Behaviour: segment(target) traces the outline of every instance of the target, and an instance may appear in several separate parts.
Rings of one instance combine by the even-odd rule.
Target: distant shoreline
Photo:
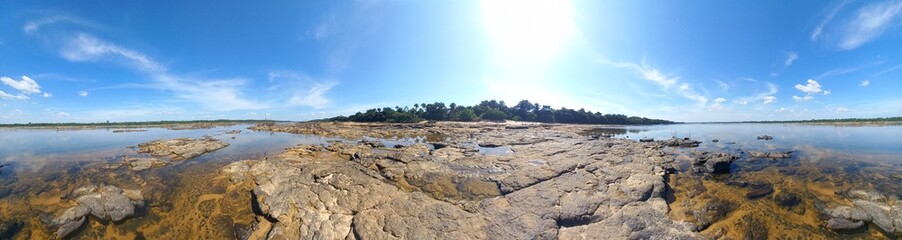
[[[37,129],[68,128],[86,129],[99,128],[135,128],[158,127],[163,127],[175,129],[189,129],[204,128],[242,124],[251,124],[273,122],[283,122],[285,121],[265,120],[229,120],[221,119],[219,120],[201,120],[179,121],[153,121],[131,122],[110,122],[88,123],[27,123],[5,124],[0,124],[0,128],[33,128]]]

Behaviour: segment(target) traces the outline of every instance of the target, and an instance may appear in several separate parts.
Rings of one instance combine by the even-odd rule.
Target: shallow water
[[[827,217],[820,213],[817,204],[849,204],[849,200],[842,194],[854,190],[873,190],[891,197],[902,198],[902,126],[858,126],[852,127],[786,124],[683,124],[652,126],[608,127],[596,129],[595,134],[608,133],[620,138],[639,139],[644,138],[665,139],[676,137],[702,141],[698,148],[669,148],[664,151],[680,159],[691,159],[699,151],[731,153],[740,156],[731,166],[730,173],[712,176],[692,174],[686,170],[691,167],[688,161],[680,162],[679,173],[670,176],[669,184],[673,190],[669,200],[671,208],[670,216],[676,219],[698,222],[697,216],[709,217],[703,213],[719,206],[730,206],[709,226],[703,227],[703,233],[715,235],[721,234],[734,238],[741,238],[755,231],[769,231],[765,236],[790,239],[827,238],[877,239],[895,237],[870,224],[864,231],[843,234],[832,232],[822,227]],[[750,157],[747,152],[752,150],[763,151],[792,151],[792,157],[787,159],[763,159]],[[769,186],[774,192],[753,199],[745,196],[755,188],[742,184],[759,184]],[[789,207],[780,205],[776,195],[790,194],[798,196],[799,204]],[[757,140],[760,135],[771,135],[773,140]]]
[[[155,238],[182,239],[199,234],[213,238],[234,238],[236,229],[249,228],[254,216],[250,211],[249,194],[240,194],[248,189],[227,189],[227,180],[217,176],[221,167],[234,161],[246,159],[257,159],[280,153],[285,148],[299,144],[326,144],[330,139],[317,136],[252,131],[246,130],[247,124],[204,129],[176,130],[149,128],[141,132],[114,132],[115,128],[70,130],[0,128],[0,187],[0,224],[17,227],[16,239],[50,239],[53,233],[48,230],[45,222],[73,203],[63,198],[73,189],[93,184],[113,185],[126,189],[142,189],[147,206],[138,209],[135,216],[121,223],[112,223],[90,218],[86,227],[74,234],[74,238],[93,238],[116,239]],[[230,143],[228,147],[186,161],[175,161],[167,166],[135,172],[122,164],[121,156],[136,154],[131,147],[147,141],[187,137],[196,138],[208,136]],[[12,231],[0,228],[0,240],[12,236]],[[226,134],[232,130],[243,130],[236,134]]]

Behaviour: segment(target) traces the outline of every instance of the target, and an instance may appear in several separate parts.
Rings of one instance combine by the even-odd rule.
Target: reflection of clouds
[[[900,158],[898,154],[886,153],[876,153],[870,152],[866,153],[845,151],[841,151],[825,148],[821,148],[808,144],[803,145],[796,145],[792,147],[793,150],[799,152],[801,160],[805,160],[814,163],[822,162],[826,163],[846,165],[857,162],[864,162],[892,168],[898,168],[898,164],[902,164],[902,158]],[[888,170],[902,171],[902,169],[885,169]]]
[[[80,153],[54,154],[35,154],[31,152],[24,152],[9,154],[3,160],[17,163],[19,171],[29,170],[33,173],[39,172],[39,171],[48,166],[56,166],[62,164],[78,162],[102,162],[107,157],[113,157],[124,152],[126,150],[108,150],[104,151],[100,151]]]

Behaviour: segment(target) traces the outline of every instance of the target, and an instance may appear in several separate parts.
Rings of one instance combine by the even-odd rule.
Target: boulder
[[[85,223],[87,219],[87,215],[90,214],[100,219],[109,219],[115,222],[120,222],[130,216],[134,215],[136,206],[143,206],[143,197],[139,191],[135,190],[123,190],[114,186],[88,186],[74,190],[70,195],[77,197],[76,201],[77,205],[67,209],[59,216],[52,220],[52,225],[57,226],[57,237],[62,238],[81,228]]]
[[[730,166],[736,158],[735,156],[731,156],[726,154],[715,154],[715,156],[710,157],[705,161],[705,165],[706,169],[709,173],[730,173]]]

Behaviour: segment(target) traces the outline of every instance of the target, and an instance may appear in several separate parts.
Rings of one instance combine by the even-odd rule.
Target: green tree
[[[491,108],[482,114],[481,118],[486,120],[497,121],[501,121],[507,119],[507,114],[506,114],[500,110],[493,108]]]
[[[472,109],[467,108],[463,108],[465,109],[460,110],[456,120],[463,121],[474,121],[478,120],[478,118]]]

